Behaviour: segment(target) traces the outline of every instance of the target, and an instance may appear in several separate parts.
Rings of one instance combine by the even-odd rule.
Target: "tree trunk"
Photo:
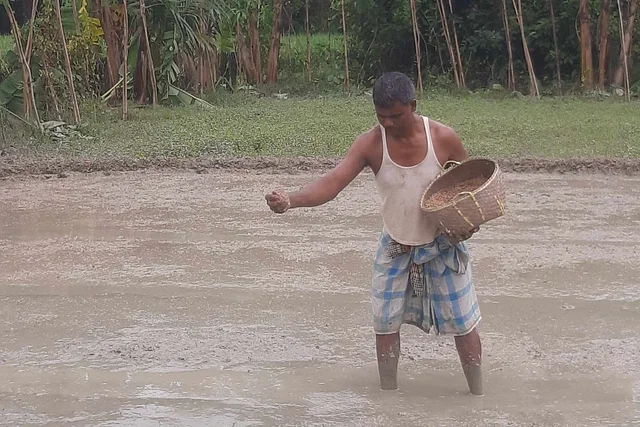
[[[613,86],[622,86],[625,75],[625,70],[628,74],[628,63],[626,65],[632,44],[632,40],[635,18],[638,8],[638,0],[631,0],[629,7],[627,16],[623,19],[622,14],[622,8],[620,4],[618,6],[620,11],[621,33],[621,49],[619,57],[618,65],[614,74],[613,81]],[[621,24],[626,20],[625,25]]]
[[[343,31],[344,53],[344,59],[345,63],[344,67],[345,77],[345,92],[348,93],[350,92],[349,66],[348,56],[347,41],[346,20],[345,5],[344,0],[341,0],[342,25]]]
[[[593,89],[593,65],[592,50],[590,18],[590,14],[588,0],[580,0],[578,14],[580,25],[579,35],[580,39],[581,76],[582,87],[586,89]]]
[[[247,82],[252,85],[257,83],[258,79],[257,73],[254,62],[251,57],[251,51],[247,46],[240,22],[236,22],[236,46],[238,61],[242,69],[244,69]]]
[[[103,4],[102,2],[107,0],[96,0],[96,8],[99,12],[99,17],[103,30],[107,54],[107,81],[109,88],[113,87],[120,79],[119,75],[119,71],[122,61],[120,34],[122,34],[120,27],[115,25],[113,18],[113,13],[114,9],[109,3]]]
[[[611,0],[602,0],[601,5],[601,10],[598,23],[599,31],[599,50],[598,73],[598,86],[600,89],[604,89],[606,84],[606,73],[608,66],[609,42],[609,31],[611,7]]]
[[[266,80],[269,85],[277,82],[278,74],[278,63],[280,47],[281,29],[283,5],[283,0],[274,0],[272,29],[271,33],[270,46],[268,54],[267,69],[267,78]]]
[[[415,0],[410,0],[411,13],[412,17],[412,23],[414,42],[416,58],[416,64],[418,79],[418,89],[420,94],[423,94],[423,89],[421,69],[421,51],[419,34],[419,30],[417,22],[417,15],[415,3]]]
[[[310,32],[309,11],[309,0],[305,0],[305,21],[306,43],[306,68],[308,80],[308,83],[312,83],[311,62]]]
[[[438,5],[438,9],[440,13],[443,31],[449,52],[449,54],[451,65],[454,75],[454,79],[457,86],[459,88],[461,87],[461,83],[460,78],[458,74],[458,68],[456,58],[454,51],[448,26],[447,17],[446,11],[444,5],[443,0],[437,0]]]
[[[466,87],[465,77],[461,57],[460,49],[458,41],[455,20],[455,16],[453,12],[452,5],[452,0],[449,0],[449,7],[452,18],[452,26],[454,38],[455,46],[457,57],[457,62],[459,69],[460,82],[462,87]]]
[[[255,70],[256,76],[256,83],[261,84],[263,79],[262,62],[261,56],[260,41],[258,23],[257,11],[255,9],[250,12],[248,23],[249,25],[249,34],[251,50],[251,55]]]
[[[123,0],[124,4],[124,11],[123,16],[124,20],[123,25],[123,85],[122,94],[123,92],[122,101],[122,114],[123,120],[128,120],[128,52],[129,36],[128,32],[129,28],[128,19],[128,13],[127,0]]]
[[[513,54],[510,31],[508,18],[508,14],[506,4],[506,0],[502,0],[502,9],[503,25],[505,33],[505,39],[507,44],[508,56],[508,87],[511,92],[515,91],[515,76],[513,60]]]
[[[553,36],[554,46],[556,73],[556,77],[559,91],[561,89],[562,83],[560,65],[560,53],[558,45],[557,34],[556,22],[554,10],[553,5],[553,0],[549,0],[550,13],[551,19]]]
[[[60,4],[58,0],[53,0],[53,3],[59,27],[59,32],[65,64],[65,68],[66,72],[73,112],[73,116],[75,124],[80,124],[80,114],[73,79],[73,74],[69,54],[68,52],[66,39],[63,28],[63,21],[61,15]]]
[[[530,84],[531,90],[530,95],[533,97],[540,97],[537,83],[537,79],[535,73],[529,51],[524,26],[522,12],[522,1],[520,0],[512,0],[513,5],[516,15],[517,20],[520,28],[522,40],[523,48],[528,69],[530,80]]]
[[[152,54],[150,44],[146,16],[146,7],[145,0],[140,0],[140,10],[141,20],[143,31],[143,37],[144,50],[146,57],[147,61],[147,68],[149,75],[152,104],[155,107],[157,104],[157,83],[155,73],[155,68],[153,62]]]

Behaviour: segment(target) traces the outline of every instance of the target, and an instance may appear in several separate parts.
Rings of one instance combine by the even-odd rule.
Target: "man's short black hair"
[[[381,75],[376,81],[373,88],[373,102],[376,107],[385,108],[390,108],[396,103],[407,105],[415,100],[415,87],[407,75],[399,72],[389,72]]]

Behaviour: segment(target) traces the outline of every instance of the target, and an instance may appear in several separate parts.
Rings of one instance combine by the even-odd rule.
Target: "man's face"
[[[415,109],[416,105],[415,101],[413,101],[407,105],[395,102],[391,107],[387,108],[377,107],[375,108],[378,121],[385,129],[387,133],[400,136],[410,129],[413,123]]]

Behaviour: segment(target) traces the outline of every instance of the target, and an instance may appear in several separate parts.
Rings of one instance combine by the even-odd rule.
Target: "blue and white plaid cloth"
[[[372,286],[372,305],[375,333],[386,334],[398,332],[403,323],[412,324],[429,333],[432,328],[436,334],[464,335],[472,331],[481,320],[481,316],[471,273],[471,266],[468,252],[464,241],[453,246],[446,237],[441,235],[432,242],[423,246],[411,247],[401,245],[394,240],[384,231],[380,238],[379,247],[374,262]]]

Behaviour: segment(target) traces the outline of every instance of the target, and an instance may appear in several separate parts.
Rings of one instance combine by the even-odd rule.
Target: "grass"
[[[146,158],[157,156],[173,156],[186,157],[204,155],[334,156],[344,154],[355,137],[377,123],[370,96],[295,97],[283,100],[246,94],[231,94],[220,92],[212,98],[213,108],[209,110],[194,107],[158,108],[130,108],[131,120],[121,122],[119,109],[105,111],[103,107],[90,104],[84,106],[85,133],[94,136],[94,140],[79,140],[66,147],[69,154],[95,156],[109,156],[113,155]],[[419,112],[454,127],[472,155],[537,157],[548,158],[599,157],[640,158],[640,135],[639,104],[616,101],[602,101],[579,99],[514,99],[495,100],[482,96],[456,96],[445,94],[430,94],[419,101]]]

